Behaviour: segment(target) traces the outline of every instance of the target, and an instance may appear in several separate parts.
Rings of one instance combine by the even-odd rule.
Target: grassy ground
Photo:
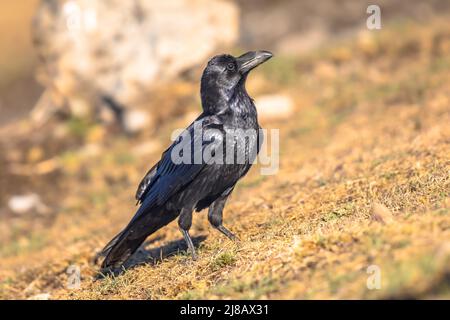
[[[242,239],[239,243],[231,242],[209,226],[204,212],[195,215],[191,234],[197,238],[199,260],[191,261],[175,223],[154,234],[134,258],[134,265],[121,275],[93,281],[99,267],[92,262],[95,254],[130,218],[135,210],[132,194],[142,175],[157,159],[169,140],[170,132],[189,123],[187,116],[160,127],[151,138],[145,134],[135,139],[107,136],[101,127],[75,119],[59,126],[57,132],[75,133],[85,146],[73,151],[57,152],[50,162],[39,162],[40,166],[53,165],[60,173],[53,178],[58,187],[47,189],[53,196],[48,198],[54,212],[46,222],[11,219],[1,230],[5,245],[1,246],[0,298],[27,298],[42,293],[49,293],[51,299],[126,299],[295,298],[450,298],[450,177],[450,19],[444,19],[427,25],[402,24],[385,27],[382,32],[365,33],[344,42],[336,43],[301,58],[277,57],[253,75],[248,87],[251,93],[286,92],[296,100],[296,113],[289,120],[263,123],[265,128],[280,128],[280,172],[273,176],[261,176],[256,166],[239,185],[225,211],[225,224]],[[78,289],[67,289],[69,265],[80,266],[82,286]],[[381,271],[381,289],[368,290],[368,267]],[[28,161],[33,168],[40,157],[37,148],[28,150]],[[198,89],[192,84],[192,96]]]

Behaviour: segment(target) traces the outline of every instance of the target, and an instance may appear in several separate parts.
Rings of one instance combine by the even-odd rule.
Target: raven
[[[192,222],[192,213],[209,207],[208,219],[212,226],[232,240],[236,239],[235,235],[222,225],[222,212],[228,197],[232,192],[238,180],[248,172],[260,148],[262,138],[259,134],[260,127],[257,118],[257,112],[252,99],[246,91],[245,82],[250,71],[273,56],[269,51],[250,51],[238,57],[226,54],[213,57],[208,63],[202,75],[200,92],[203,112],[174,142],[162,155],[160,161],[149,170],[141,182],[136,193],[136,198],[140,206],[128,225],[105,246],[101,253],[105,258],[102,264],[102,269],[120,267],[138,248],[147,237],[178,217],[178,224],[193,258],[197,258],[189,232]],[[237,142],[246,131],[253,131],[258,134],[246,136],[244,145],[233,143],[231,152],[228,141]],[[196,159],[195,151],[200,151],[201,160]],[[240,155],[244,155],[244,161],[235,161]],[[203,131],[199,136],[196,131],[199,127]],[[179,157],[184,158],[180,163]]]

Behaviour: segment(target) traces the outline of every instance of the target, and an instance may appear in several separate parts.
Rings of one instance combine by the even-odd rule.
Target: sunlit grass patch
[[[214,258],[210,266],[212,271],[217,271],[227,266],[230,266],[234,265],[237,259],[235,253],[230,251],[226,251],[226,252],[221,253]]]

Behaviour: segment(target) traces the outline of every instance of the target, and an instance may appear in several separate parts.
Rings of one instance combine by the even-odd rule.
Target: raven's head
[[[221,108],[220,104],[224,103],[234,95],[236,90],[244,89],[246,79],[249,72],[272,57],[272,53],[265,51],[250,51],[238,57],[234,57],[227,54],[219,55],[212,58],[208,63],[203,73],[201,81],[201,95],[203,107],[206,111],[214,112]]]

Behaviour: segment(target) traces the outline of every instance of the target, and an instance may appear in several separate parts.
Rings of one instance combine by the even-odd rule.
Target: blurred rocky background
[[[218,49],[233,46],[238,38],[238,9],[234,3],[218,0],[174,0],[168,1],[148,0],[120,1],[88,0],[54,1],[43,1],[39,7],[33,23],[33,35],[35,47],[40,60],[40,80],[46,89],[39,107],[45,112],[49,104],[60,106],[66,104],[76,116],[86,116],[92,109],[109,110],[119,117],[127,131],[136,131],[147,125],[152,125],[151,108],[159,108],[150,104],[152,97],[151,92],[157,89],[193,67],[201,64]],[[37,109],[35,115],[39,118],[44,116]]]
[[[344,38],[364,27],[369,1],[348,0],[341,2],[334,1],[256,0],[176,0],[166,1],[150,0],[116,1],[94,0],[23,0],[15,2],[4,2],[0,29],[9,31],[1,33],[0,43],[2,50],[1,66],[4,70],[0,79],[0,125],[28,115],[38,123],[43,123],[56,113],[68,113],[77,117],[91,117],[104,123],[119,122],[126,131],[135,132],[159,123],[162,118],[185,113],[184,105],[198,101],[189,101],[190,91],[195,90],[201,68],[211,55],[223,52],[241,52],[248,49],[263,48],[284,56],[304,54],[328,41]],[[411,19],[424,22],[436,13],[449,11],[450,2],[444,0],[420,1],[391,1],[383,0],[376,3],[383,8],[383,23],[396,19]],[[182,98],[171,105],[161,103],[166,92],[178,92]]]

